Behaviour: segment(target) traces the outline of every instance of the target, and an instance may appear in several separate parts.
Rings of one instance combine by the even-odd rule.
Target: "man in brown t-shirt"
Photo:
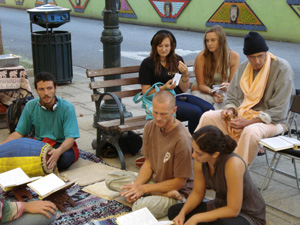
[[[145,157],[145,161],[137,176],[128,171],[116,172],[110,173],[106,179],[106,185],[112,190],[121,192],[121,195],[126,197],[127,201],[133,203],[132,207],[133,211],[144,207],[147,207],[156,218],[160,218],[167,215],[168,208],[189,195],[192,188],[192,142],[191,137],[188,131],[174,116],[176,109],[174,96],[169,91],[159,91],[153,98],[153,114],[154,120],[147,123],[144,129],[143,140],[143,153]]]

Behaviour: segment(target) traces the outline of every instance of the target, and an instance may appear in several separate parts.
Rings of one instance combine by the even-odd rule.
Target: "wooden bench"
[[[139,79],[138,74],[140,66],[131,66],[127,67],[108,68],[94,70],[86,69],[86,75],[90,80],[89,87],[93,90],[92,99],[95,103],[96,108],[97,132],[97,136],[96,143],[97,141],[96,153],[97,157],[100,157],[101,150],[106,143],[109,143],[115,147],[118,153],[120,160],[122,169],[125,169],[124,155],[118,143],[119,139],[124,132],[132,131],[143,128],[147,122],[146,115],[124,118],[124,111],[120,99],[130,97],[132,98],[141,91],[141,87],[139,84]],[[106,121],[100,121],[100,107],[102,100],[107,100],[112,99],[116,102],[119,112],[119,119],[117,119]],[[121,79],[108,80],[103,78],[111,75],[120,75]],[[113,87],[121,87],[121,91],[107,92],[107,88],[111,88]],[[188,67],[192,67],[194,64],[194,60],[185,62]],[[194,77],[194,73],[190,73],[190,77]],[[124,75],[128,75],[125,78]],[[97,82],[95,78],[98,78]]]

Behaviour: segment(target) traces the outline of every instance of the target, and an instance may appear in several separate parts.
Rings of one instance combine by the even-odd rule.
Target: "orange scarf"
[[[238,109],[238,117],[248,120],[250,120],[257,117],[260,111],[256,111],[251,109],[253,107],[258,104],[263,96],[268,79],[270,70],[271,59],[277,59],[274,55],[268,52],[267,53],[265,63],[256,76],[253,80],[253,67],[250,61],[245,69],[240,81],[240,86],[244,94],[244,99],[242,103]],[[231,137],[235,139],[239,138],[242,131],[242,129],[237,129],[231,128],[227,122],[226,123],[228,132]]]

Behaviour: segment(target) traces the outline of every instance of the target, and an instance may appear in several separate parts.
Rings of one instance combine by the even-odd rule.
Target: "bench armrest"
[[[99,108],[97,109],[99,112],[99,113],[98,112],[97,115],[97,119],[99,123],[99,121],[98,114],[100,115],[100,109],[101,103],[105,95],[107,95],[111,96],[117,105],[118,107],[120,118],[120,125],[124,125],[124,113],[123,109],[122,104],[117,96],[111,92],[106,92],[102,94],[101,94],[98,100],[99,102]]]

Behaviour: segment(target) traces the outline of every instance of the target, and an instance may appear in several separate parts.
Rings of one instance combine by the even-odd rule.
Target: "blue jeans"
[[[61,155],[60,156],[57,162],[57,167],[59,171],[64,170],[70,167],[74,161],[75,159],[75,154],[73,148],[70,148],[70,149],[66,151]],[[53,146],[55,149],[59,147],[61,144],[58,143]]]
[[[50,214],[50,219],[48,219],[45,215],[41,214],[37,214],[25,213],[19,218],[15,220],[5,223],[3,224],[8,225],[51,225],[55,220],[56,216],[48,212],[49,216]]]
[[[178,120],[183,121],[188,121],[188,127],[190,134],[194,133],[195,130],[203,113],[210,110],[214,110],[214,109],[213,105],[198,97],[192,95],[186,94],[182,95],[176,96],[176,103],[177,109],[176,116]]]

